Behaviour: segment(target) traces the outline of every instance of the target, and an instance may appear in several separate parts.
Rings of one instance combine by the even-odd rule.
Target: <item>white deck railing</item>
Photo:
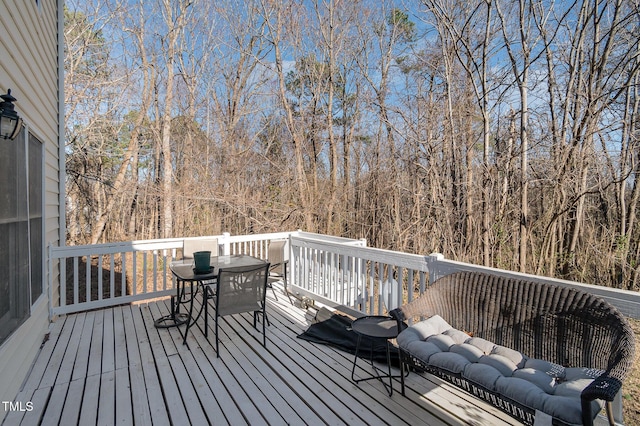
[[[623,315],[640,320],[640,292],[635,292],[521,273],[448,260],[440,254],[433,254],[425,256],[351,245],[347,246],[327,241],[318,241],[301,235],[291,237],[292,275],[292,289],[306,296],[337,307],[367,314],[381,314],[422,294],[429,283],[442,276],[458,271],[477,271],[535,281],[542,281],[561,286],[576,288],[602,297],[618,309]]]
[[[175,293],[175,281],[168,267],[172,260],[181,258],[184,238],[150,240],[91,245],[54,247],[50,246],[48,252],[48,273],[50,298],[50,312],[52,316],[66,314],[117,305],[171,295]],[[218,241],[220,254],[248,254],[267,260],[269,242],[273,240],[288,239],[293,234],[330,242],[348,244],[362,242],[355,240],[296,231],[276,233],[233,236],[227,233],[212,236],[198,237],[194,239],[210,239],[215,237]],[[60,282],[59,292],[54,296],[54,282]]]
[[[417,284],[423,291],[428,281],[428,264],[424,256],[414,255],[366,247],[365,243],[348,245],[326,241],[322,241],[302,236],[291,236],[291,275],[292,287],[307,296],[327,304],[339,304],[342,308],[370,314],[380,314],[398,306],[401,300],[405,300],[405,290],[409,283]],[[411,298],[413,294],[407,294],[406,298]]]
[[[200,238],[217,238],[221,254],[248,254],[264,259],[268,259],[268,247],[271,240],[289,239],[289,290],[297,294],[356,313],[381,314],[421,294],[429,283],[441,276],[460,270],[479,270],[496,274],[553,282],[558,285],[581,288],[606,299],[629,317],[640,318],[640,293],[595,286],[496,269],[447,260],[442,255],[434,254],[425,256],[366,247],[366,241],[296,231],[277,233],[234,236],[227,234]],[[81,246],[49,247],[49,290],[54,289],[53,282],[60,282],[59,303],[52,302],[51,315],[58,315],[111,306],[170,295],[175,292],[175,282],[169,270],[171,259],[181,258],[184,238]]]

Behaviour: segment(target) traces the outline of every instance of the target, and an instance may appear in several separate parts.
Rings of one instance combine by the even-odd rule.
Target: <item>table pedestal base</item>
[[[155,327],[160,328],[166,328],[183,325],[189,320],[189,315],[185,313],[178,313],[172,315],[172,314],[156,319],[154,322]]]
[[[185,313],[180,313],[179,309],[176,305],[176,297],[171,295],[171,313],[168,315],[159,318],[154,321],[154,326],[157,328],[167,328],[172,327],[179,326],[188,322],[190,318],[189,314]],[[179,287],[178,285],[178,294],[181,298]]]

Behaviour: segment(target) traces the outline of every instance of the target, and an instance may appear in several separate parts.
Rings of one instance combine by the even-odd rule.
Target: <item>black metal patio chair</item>
[[[213,285],[204,285],[205,331],[205,336],[208,340],[208,306],[211,302],[215,307],[215,320],[216,356],[219,357],[219,339],[218,335],[219,319],[224,316],[247,312],[253,312],[253,325],[256,330],[257,318],[260,313],[263,318],[262,324],[263,346],[266,346],[266,330],[265,323],[268,323],[265,299],[269,266],[269,262],[256,266],[220,268],[215,284],[216,292],[212,291]]]

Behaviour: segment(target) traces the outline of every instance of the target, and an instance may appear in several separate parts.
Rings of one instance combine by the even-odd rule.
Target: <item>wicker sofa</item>
[[[439,278],[419,297],[389,313],[400,322],[408,322],[412,325],[402,332],[397,339],[405,365],[434,374],[489,402],[525,424],[592,424],[602,407],[606,405],[609,422],[614,422],[611,403],[617,396],[634,360],[634,337],[630,325],[620,313],[603,299],[578,290],[544,283],[519,280],[474,272],[459,272]]]

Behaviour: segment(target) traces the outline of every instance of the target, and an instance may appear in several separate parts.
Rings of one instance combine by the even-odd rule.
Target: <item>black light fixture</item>
[[[21,128],[21,124],[22,120],[14,109],[14,103],[17,100],[11,94],[11,89],[9,89],[7,94],[1,95],[2,101],[0,104],[0,138],[13,140],[17,135]]]

